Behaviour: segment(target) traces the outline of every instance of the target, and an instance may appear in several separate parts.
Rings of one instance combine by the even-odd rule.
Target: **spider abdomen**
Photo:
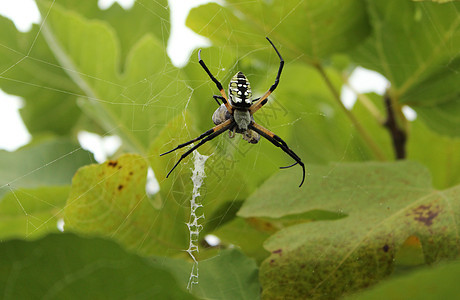
[[[237,72],[232,78],[229,84],[229,99],[233,107],[242,108],[246,108],[252,106],[252,93],[249,81],[246,77],[242,72]]]
[[[221,104],[217,110],[213,113],[212,120],[215,125],[218,125],[222,123],[231,118],[231,115],[224,104]]]

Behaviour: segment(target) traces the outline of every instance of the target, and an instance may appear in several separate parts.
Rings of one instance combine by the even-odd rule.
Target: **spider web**
[[[170,102],[167,106],[168,113],[161,124],[151,124],[138,122],[136,112],[157,106],[155,98],[158,91],[155,87],[155,82],[158,78],[167,77],[173,81],[175,77],[171,73],[172,63],[158,73],[150,74],[143,80],[121,87],[122,91],[113,98],[126,100],[118,101],[81,94],[75,95],[85,99],[108,104],[125,109],[132,114],[132,125],[130,134],[148,132],[154,127],[165,127],[170,120],[176,118],[182,125],[178,130],[164,133],[172,139],[159,147],[166,151],[173,148],[180,142],[196,137],[200,132],[196,128],[203,129],[205,125],[212,126],[211,115],[217,106],[211,96],[217,93],[215,87],[200,67],[196,57],[191,57],[189,64],[190,68],[198,69],[195,74],[202,73],[201,77],[193,80],[199,82],[192,84],[183,81],[170,96]],[[202,174],[204,182],[200,190],[201,205],[212,205],[215,200],[205,197],[223,187],[216,187],[206,183],[210,177],[225,182],[227,174],[247,163],[246,157],[253,157],[252,165],[254,169],[262,163],[273,169],[278,168],[285,159],[273,159],[274,155],[279,156],[285,155],[279,149],[267,150],[269,143],[263,139],[258,145],[250,145],[238,137],[232,140],[224,133],[201,151],[208,154],[215,153],[206,162],[206,174]],[[253,53],[237,58],[235,63],[229,67],[225,62],[224,54],[230,50],[236,52],[245,45],[233,44],[228,41],[225,51],[217,51],[217,55],[207,57],[206,48],[202,51],[202,57],[213,73],[225,87],[235,71],[241,68],[249,69],[248,76],[255,94],[262,95],[275,78],[278,61],[268,44],[263,46],[253,52],[268,52],[268,64],[273,66],[270,71],[262,74],[256,73],[258,60],[253,61],[251,65],[246,64],[245,58],[250,58]],[[274,132],[288,132],[287,128],[295,127],[299,124],[318,121],[325,122],[335,116],[328,103],[317,103],[317,110],[303,111],[295,120],[289,117],[293,107],[285,104],[291,101],[298,101],[293,94],[289,99],[278,99],[276,91],[270,98],[269,104],[256,114],[256,121]],[[38,213],[28,211],[16,191],[21,188],[20,183],[30,176],[44,171],[78,152],[84,152],[83,147],[76,147],[33,168],[24,171],[0,186],[4,193],[11,193],[16,201],[26,219],[24,236],[28,237],[41,228],[52,225],[63,229],[63,219],[44,218]],[[189,189],[180,190],[172,189],[166,193],[184,205],[184,199],[197,199],[197,184],[191,185],[192,172],[188,172],[190,183],[185,184]],[[175,170],[168,179],[155,178],[162,187],[167,180],[174,183],[184,181],[182,170],[190,170],[194,162],[202,156],[195,154],[195,159],[190,157]],[[7,75],[23,61],[36,59],[30,54],[34,48],[34,42],[27,52],[14,63],[4,70],[0,70],[0,78],[6,80],[15,80]],[[355,137],[353,133],[347,133],[343,147],[334,150],[342,154],[337,160],[345,160],[350,151],[356,151],[350,149]],[[186,111],[199,107],[210,113],[208,119],[190,122]],[[234,189],[233,202],[238,202],[243,189],[238,187],[238,183],[243,186],[247,181],[233,178],[227,189]],[[173,55],[172,47],[185,48],[187,43],[177,43],[179,38],[169,40],[162,39],[163,46],[168,46],[168,54]],[[131,90],[145,89],[145,99],[150,99],[141,105],[131,98]],[[171,166],[187,148],[162,158],[169,163],[164,168],[164,173],[168,172]],[[300,140],[296,134],[287,138],[292,149],[300,149],[305,142]],[[199,219],[192,208],[189,226],[193,225],[192,233],[199,233]],[[157,193],[154,177],[150,170],[147,190],[149,195]],[[179,253],[184,250],[190,251],[198,246],[195,240],[188,249],[186,244],[180,249],[172,248],[165,251]],[[49,203],[45,197],[33,196],[34,201],[53,208],[55,204]],[[115,124],[109,129],[104,129],[103,137],[112,136],[120,127]],[[296,61],[286,61],[285,71],[296,68]],[[197,269],[193,270],[189,281],[191,285],[196,284]],[[279,26],[288,19],[291,12],[286,12],[285,17],[279,21]],[[54,67],[64,69],[65,67],[46,61],[42,64],[50,64]],[[284,84],[289,84],[282,75],[279,91]],[[204,99],[198,89],[208,92],[208,97]],[[2,130],[13,132],[8,123]],[[191,49],[182,52],[183,57],[189,56]],[[180,216],[172,216],[178,223],[183,221]],[[47,23],[47,15],[44,15],[41,25]],[[105,78],[92,78],[97,81],[101,81],[107,83]],[[239,31],[231,29],[231,35],[238,35]],[[91,78],[91,74],[77,74],[83,77]],[[27,86],[34,83],[18,82],[18,84]],[[181,65],[180,59],[175,59],[175,65]],[[355,154],[366,158],[366,152]],[[44,34],[41,26],[37,36]],[[195,43],[204,47],[202,40]],[[222,27],[228,25],[224,18]],[[170,7],[174,15],[175,5]],[[43,85],[38,88],[51,89]],[[199,104],[190,102],[200,100]],[[174,23],[173,26],[185,26]],[[253,37],[261,40],[265,37]],[[115,86],[119,83],[109,82]],[[88,191],[95,187],[89,186]],[[298,188],[294,183],[292,188]],[[282,45],[279,50],[283,53]],[[165,20],[169,27],[170,22]],[[127,221],[130,216],[124,217]],[[173,18],[173,22],[179,22]]]
[[[217,176],[222,179],[232,170],[239,167],[240,161],[250,152],[255,159],[254,169],[257,161],[262,161],[276,169],[279,165],[278,161],[273,161],[270,156],[259,145],[250,145],[238,137],[231,140],[224,134],[213,143],[211,152],[222,154],[213,156],[207,163],[207,175],[201,174],[201,177]],[[2,185],[1,189],[11,193],[26,218],[25,237],[33,235],[36,231],[53,223],[62,231],[65,227],[61,218],[56,222],[55,218],[44,219],[37,213],[27,211],[21,200],[21,196],[15,191],[21,187],[17,183],[31,175],[43,171],[74,153],[84,151],[83,147],[76,147],[70,151],[45,162],[37,167],[28,171]],[[75,94],[77,96],[95,101],[123,107],[132,108],[133,114],[132,132],[148,132],[152,127],[136,127],[136,116],[134,112],[138,109],[138,105],[135,101],[131,101],[130,90],[140,87],[146,89],[146,99],[152,99],[141,106],[155,106],[155,90],[153,86],[157,78],[163,76],[169,76],[169,69],[157,74],[152,74],[145,79],[130,86],[122,86],[122,92],[115,98],[124,98],[129,100],[124,103],[91,95]],[[289,115],[289,110],[281,101],[277,101],[276,92],[270,99],[270,104],[257,114],[256,119],[263,125],[276,133],[285,127],[295,126],[302,119],[308,120],[314,116],[322,118],[326,117],[329,109],[325,107],[323,113],[305,111],[302,116],[293,120],[285,117]],[[191,238],[190,245],[187,250],[190,254],[198,249],[199,224],[200,219],[194,211],[201,205],[207,206],[206,201],[196,204],[195,200],[198,196],[208,201],[213,199],[206,199],[206,194],[214,188],[205,183],[200,195],[197,191],[198,186],[195,182],[193,190],[175,190],[175,198],[182,199],[192,199],[192,213],[188,224]],[[172,114],[165,119],[170,119],[177,115],[183,114],[182,120],[183,126],[178,133],[170,133],[171,138],[179,135],[187,140],[196,136],[183,112],[187,110],[191,105],[190,101],[197,101],[194,97],[195,89],[185,82],[186,92],[188,96],[184,97],[182,91],[178,88],[177,93],[171,95],[171,103],[169,108]],[[222,57],[211,60],[204,58],[206,54],[204,49],[202,56],[214,74],[225,86],[235,71],[246,57],[250,57],[252,53],[248,53],[237,60],[233,66],[229,69],[224,65]],[[272,71],[262,74],[251,73],[248,78],[265,83],[263,87],[253,86],[253,90],[261,95],[274,79],[277,65],[277,57],[271,53],[269,59],[269,64],[275,66]],[[205,86],[210,96],[206,99],[200,99],[200,106],[212,106],[211,111],[217,108],[211,97],[212,93],[216,93],[215,87],[206,76],[201,76],[199,86]],[[35,44],[35,40],[27,52],[20,59],[4,70],[0,70],[1,79],[14,80],[8,77],[8,73],[16,68],[22,61],[35,59],[31,54]],[[189,289],[193,285],[198,283],[198,263],[192,255],[195,262],[189,281]],[[157,192],[152,186],[157,185],[151,171],[149,171],[148,193],[153,194]],[[173,37],[169,44],[169,53],[172,47],[185,47],[183,42],[177,44],[178,39]],[[118,130],[117,125],[101,135],[103,139],[111,136]],[[48,203],[47,199],[34,196],[34,200],[44,205],[54,206],[54,204]],[[43,18],[36,38],[43,34],[43,24],[47,24],[47,13]],[[78,73],[78,75],[107,83],[105,78],[93,78],[91,74]],[[42,61],[41,63],[72,72],[74,72],[52,62]],[[172,173],[168,180],[172,182],[181,180],[177,171]],[[204,73],[200,68],[195,57],[190,57],[190,64]],[[97,161],[102,162],[107,155],[113,154],[113,149],[101,154]],[[178,143],[180,139],[175,139],[170,143],[166,144],[163,149],[171,148]],[[183,162],[180,168],[189,169],[193,159]],[[230,48],[237,51],[240,46],[228,43],[226,48]],[[164,159],[175,161],[179,158],[179,153]],[[289,145],[296,150],[298,145],[295,139]],[[286,63],[285,69],[289,69],[296,61]],[[267,51],[269,44],[255,51]],[[234,196],[234,201],[240,200],[238,190]],[[27,87],[28,82],[17,82]],[[50,87],[43,85],[38,88],[50,89]],[[166,179],[157,177],[161,184]],[[183,57],[188,55],[187,50],[182,52]],[[212,126],[210,114],[207,123]],[[165,123],[152,125],[161,127],[166,124]],[[345,153],[349,150],[345,148],[340,151]],[[176,64],[181,65],[182,63],[176,59]],[[119,85],[113,82],[108,82],[114,86]],[[118,143],[116,142],[112,148],[116,148]],[[83,138],[83,145],[88,138]],[[171,249],[168,251],[178,251],[178,249]],[[162,40],[165,46],[168,41]],[[91,190],[94,186],[90,186],[87,190]],[[197,159],[204,156],[196,155]],[[241,180],[240,184],[244,184],[244,180]],[[174,15],[174,6],[171,7]],[[59,92],[66,93],[68,92],[56,90]],[[261,144],[268,143],[264,140]],[[14,129],[8,129],[9,133]],[[280,84],[283,85],[283,78]],[[290,14],[286,14],[287,19]],[[235,30],[234,34],[239,34]],[[351,140],[352,136],[347,137]]]

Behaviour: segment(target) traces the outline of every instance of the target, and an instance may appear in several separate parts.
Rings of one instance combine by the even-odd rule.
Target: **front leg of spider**
[[[269,38],[267,38],[280,59],[280,64],[276,78],[274,83],[262,97],[252,100],[252,92],[249,81],[242,72],[238,72],[231,78],[228,89],[228,98],[220,82],[211,73],[202,59],[200,54],[201,50],[198,53],[199,63],[219,90],[222,96],[212,96],[220,106],[211,117],[216,126],[207,131],[196,138],[184,143],[169,151],[162,154],[164,155],[186,146],[196,141],[202,140],[183,154],[170,171],[166,177],[168,177],[181,161],[199,147],[208,141],[216,137],[227,130],[229,130],[231,138],[236,133],[242,134],[243,138],[250,143],[257,143],[262,136],[278,147],[295,160],[294,164],[283,168],[288,168],[298,164],[302,167],[303,173],[302,180],[299,187],[303,184],[305,177],[305,166],[301,160],[287,145],[282,139],[270,131],[255,123],[253,115],[256,112],[266,104],[268,100],[268,96],[275,90],[279,82],[284,63],[283,58]]]

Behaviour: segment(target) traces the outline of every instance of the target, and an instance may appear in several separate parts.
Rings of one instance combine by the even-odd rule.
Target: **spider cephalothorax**
[[[196,138],[179,145],[175,148],[160,155],[164,155],[186,146],[196,141],[202,140],[183,154],[166,176],[167,178],[171,173],[182,160],[203,144],[224,132],[229,130],[231,138],[236,133],[240,133],[246,141],[253,143],[257,143],[262,136],[281,149],[297,162],[289,166],[280,168],[288,168],[298,164],[301,166],[303,171],[302,180],[299,187],[303,184],[305,177],[305,166],[301,160],[287,145],[281,138],[272,132],[258,124],[254,121],[253,114],[268,102],[268,97],[277,87],[284,64],[284,61],[276,48],[267,36],[267,39],[275,50],[280,59],[280,64],[275,82],[263,96],[256,99],[252,100],[252,93],[249,81],[241,71],[235,74],[230,81],[228,90],[229,98],[226,95],[221,83],[214,77],[205,64],[200,55],[201,50],[198,52],[199,62],[210,78],[216,85],[220,92],[221,96],[213,96],[219,105],[218,109],[213,114],[212,119],[216,126],[207,131]],[[218,101],[222,101],[222,104]]]

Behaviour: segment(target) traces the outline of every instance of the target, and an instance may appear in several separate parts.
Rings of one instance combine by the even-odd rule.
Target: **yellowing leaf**
[[[145,192],[145,187],[147,172],[147,163],[141,156],[128,154],[120,157],[116,160],[110,160],[100,165],[90,165],[79,170],[74,177],[70,194],[65,210],[65,229],[93,235],[107,236],[116,240],[126,247],[145,255],[150,254],[168,253],[173,248],[180,250],[185,249],[188,242],[187,226],[179,220],[185,220],[185,216],[181,216],[178,211],[185,215],[186,211],[172,201],[164,203],[158,197],[151,201]]]

